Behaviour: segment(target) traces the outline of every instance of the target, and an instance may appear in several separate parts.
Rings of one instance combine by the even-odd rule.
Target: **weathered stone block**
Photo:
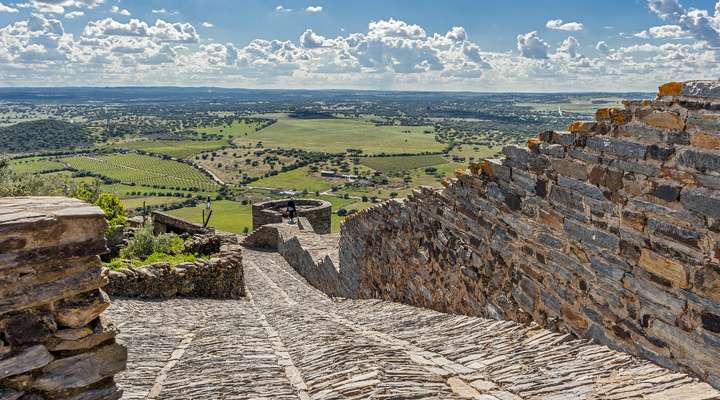
[[[34,370],[45,366],[53,360],[53,357],[43,345],[36,345],[23,350],[11,357],[0,360],[0,379]]]
[[[682,94],[684,89],[684,84],[681,82],[670,82],[659,86],[658,91],[658,96],[662,97],[667,96],[678,96]]]
[[[606,200],[601,190],[597,187],[575,179],[562,176],[558,176],[558,185],[578,192],[585,196],[598,200]]]
[[[570,159],[559,159],[557,160],[551,160],[551,166],[553,170],[562,175],[568,176],[579,180],[583,180],[587,179],[587,175],[586,168],[584,164]]]
[[[48,392],[57,392],[84,387],[100,381],[125,369],[127,360],[127,350],[119,344],[110,344],[88,352],[66,358],[56,360],[44,367],[33,384],[33,389]]]
[[[692,149],[685,149],[680,151],[677,157],[678,164],[687,168],[691,168],[701,172],[712,171],[720,171],[720,152],[704,151]]]
[[[572,133],[577,133],[584,134],[591,133],[594,129],[596,124],[591,121],[576,121],[571,123],[567,130]]]
[[[570,238],[581,243],[595,246],[617,252],[619,249],[619,238],[613,234],[589,228],[581,224],[576,223],[570,220],[566,219],[564,225],[565,232],[567,233]]]
[[[709,134],[701,132],[691,134],[690,140],[692,145],[699,148],[714,150],[720,150],[720,135]]]
[[[700,188],[687,188],[682,191],[680,199],[682,204],[688,209],[712,218],[720,218],[720,193]]]
[[[526,164],[529,162],[530,154],[529,150],[527,148],[516,145],[510,145],[504,147],[502,151],[508,159],[516,163],[521,164]]]
[[[665,184],[660,184],[655,186],[653,190],[652,195],[662,200],[670,202],[678,200],[680,196],[681,187],[675,185]]]
[[[683,119],[675,113],[668,112],[654,111],[640,119],[647,124],[655,127],[663,129],[678,130],[683,130],[685,125]]]
[[[63,300],[56,306],[56,319],[60,325],[73,328],[79,328],[86,325],[104,311],[109,306],[110,302],[109,298],[105,292],[98,288],[97,290],[81,294],[72,298]]]
[[[683,265],[675,261],[659,255],[647,249],[642,249],[639,261],[639,265],[646,270],[654,274],[671,282],[675,285],[682,288],[687,288],[688,284],[687,273],[684,268]]]
[[[49,312],[41,310],[34,310],[10,314],[3,316],[0,320],[0,329],[6,341],[13,346],[20,346],[32,343],[40,343],[50,337],[57,328],[56,322],[53,317]]]
[[[587,138],[586,147],[594,151],[612,155],[621,158],[644,159],[647,152],[647,145],[632,142],[617,140],[601,136],[596,136]]]

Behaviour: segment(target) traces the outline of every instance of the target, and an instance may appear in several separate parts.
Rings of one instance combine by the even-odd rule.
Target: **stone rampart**
[[[207,260],[201,259],[191,263],[187,262],[172,266],[168,263],[156,263],[140,268],[122,268],[117,270],[107,271],[109,278],[109,283],[106,288],[107,292],[112,296],[142,298],[196,297],[222,299],[237,299],[245,296],[244,287],[242,257],[240,246],[234,245],[223,245],[219,254]]]
[[[186,233],[194,235],[201,234],[206,234],[214,231],[210,228],[207,228],[200,225],[175,216],[160,212],[154,211],[152,214],[153,228],[154,234],[158,235],[166,233],[175,233],[179,234]]]
[[[119,399],[122,393],[113,380],[115,374],[125,369],[127,357],[126,349],[115,341],[117,330],[111,321],[101,314],[109,305],[109,298],[101,288],[107,283],[98,255],[106,251],[104,232],[107,226],[102,210],[77,200],[57,197],[25,197],[21,198],[0,198],[0,399]]]
[[[544,132],[524,146],[506,146],[504,160],[489,160],[458,171],[442,190],[422,188],[403,201],[391,201],[349,217],[342,227],[340,246],[340,275],[356,276],[357,285],[352,297],[385,299],[448,312],[534,322],[549,328],[569,332],[651,360],[671,369],[689,371],[720,388],[720,145],[720,86],[717,81],[663,84],[655,101],[626,102],[624,108],[598,110],[596,120],[574,123],[564,132]]]

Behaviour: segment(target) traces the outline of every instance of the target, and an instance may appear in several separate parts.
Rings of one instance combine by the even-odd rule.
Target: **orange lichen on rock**
[[[592,132],[595,126],[595,123],[587,121],[576,121],[571,123],[568,129],[571,133],[588,133]]]
[[[669,96],[679,96],[682,92],[684,85],[682,82],[670,82],[660,86],[658,90],[658,97]]]
[[[481,169],[482,167],[482,165],[480,163],[476,162],[470,162],[469,164],[469,168],[472,174],[477,175]]]
[[[610,120],[612,110],[609,108],[601,108],[596,111],[596,119],[597,121],[601,121]]]
[[[490,162],[487,160],[483,160],[482,164],[481,169],[485,174],[491,177],[493,176],[492,166]]]
[[[540,145],[542,141],[540,139],[536,138],[530,138],[529,140],[528,138],[527,145],[530,149],[531,148],[535,146],[539,146]]]

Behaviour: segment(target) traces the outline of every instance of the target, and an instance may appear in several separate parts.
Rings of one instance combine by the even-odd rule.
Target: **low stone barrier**
[[[237,299],[245,296],[243,275],[242,258],[240,247],[236,245],[226,245],[221,248],[220,254],[207,260],[201,258],[192,263],[182,263],[173,267],[166,263],[158,263],[139,268],[122,268],[118,270],[108,270],[109,282],[106,289],[111,296],[147,298],[196,297],[223,299]]]
[[[102,273],[102,265],[98,255],[106,251],[104,232],[107,226],[102,210],[77,200],[57,197],[24,197],[20,198],[0,198],[0,400],[25,399],[119,399],[123,393],[115,384],[113,376],[126,368],[127,350],[115,341],[117,330],[111,321],[101,314],[109,305],[109,298],[101,288],[108,280]]]
[[[306,218],[312,226],[315,232],[322,234],[329,234],[331,231],[331,224],[332,204],[326,201],[317,199],[294,199],[296,205],[298,216]],[[283,214],[286,210],[289,199],[275,200],[252,204],[253,229],[258,230],[262,225],[281,223],[283,220]]]

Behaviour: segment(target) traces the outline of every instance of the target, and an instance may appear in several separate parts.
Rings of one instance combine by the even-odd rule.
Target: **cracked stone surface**
[[[122,330],[118,340],[129,347],[128,370],[116,378],[125,392],[124,399],[425,399],[471,398],[489,400],[554,399],[720,399],[720,394],[708,385],[622,353],[535,327],[510,322],[446,314],[383,301],[331,299],[309,285],[277,254],[245,249],[243,253],[248,298],[241,300],[172,299],[160,302],[114,299],[108,312]]]

